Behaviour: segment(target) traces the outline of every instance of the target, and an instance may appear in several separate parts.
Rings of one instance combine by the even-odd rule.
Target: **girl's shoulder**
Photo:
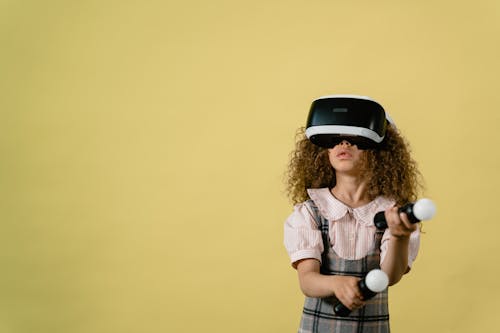
[[[303,202],[295,204],[291,213],[286,220],[285,224],[290,228],[294,229],[307,228],[317,228],[318,224],[318,211],[313,201],[310,199]]]

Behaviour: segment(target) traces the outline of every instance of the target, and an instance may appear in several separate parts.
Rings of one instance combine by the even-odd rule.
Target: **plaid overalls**
[[[316,298],[306,297],[300,327],[298,333],[325,333],[329,332],[342,333],[385,333],[390,332],[388,306],[388,293],[386,289],[371,299],[367,300],[365,306],[354,311],[347,317],[337,316],[332,310],[337,301],[334,296],[326,298]],[[321,273],[327,275],[344,275],[362,277],[371,270],[380,267],[380,248],[383,232],[377,231],[375,235],[374,247],[367,256],[358,260],[349,260],[339,257],[332,248],[329,238],[329,229],[328,220],[321,216],[317,207],[311,199],[306,203],[311,207],[317,224],[322,233],[324,248],[322,258]]]

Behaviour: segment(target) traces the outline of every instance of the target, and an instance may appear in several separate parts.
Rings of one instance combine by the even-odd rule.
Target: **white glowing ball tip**
[[[371,291],[376,292],[380,292],[386,289],[388,285],[389,280],[387,274],[381,270],[379,269],[376,269],[372,270],[366,275],[365,280],[366,285]]]
[[[429,220],[435,215],[436,211],[436,207],[432,200],[426,198],[418,200],[414,205],[413,208],[413,215],[421,221],[428,220]]]

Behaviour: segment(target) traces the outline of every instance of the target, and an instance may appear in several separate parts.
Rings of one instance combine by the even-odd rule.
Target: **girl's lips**
[[[345,150],[343,150],[339,152],[336,156],[337,158],[342,159],[352,158],[352,154]]]

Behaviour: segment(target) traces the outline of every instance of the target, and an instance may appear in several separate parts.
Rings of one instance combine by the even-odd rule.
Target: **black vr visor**
[[[387,125],[386,113],[381,105],[368,97],[351,95],[333,95],[319,98],[312,103],[307,121],[306,131],[306,135],[312,143],[325,148],[331,148],[344,140],[357,145],[359,149],[371,149],[380,147],[384,139]]]

